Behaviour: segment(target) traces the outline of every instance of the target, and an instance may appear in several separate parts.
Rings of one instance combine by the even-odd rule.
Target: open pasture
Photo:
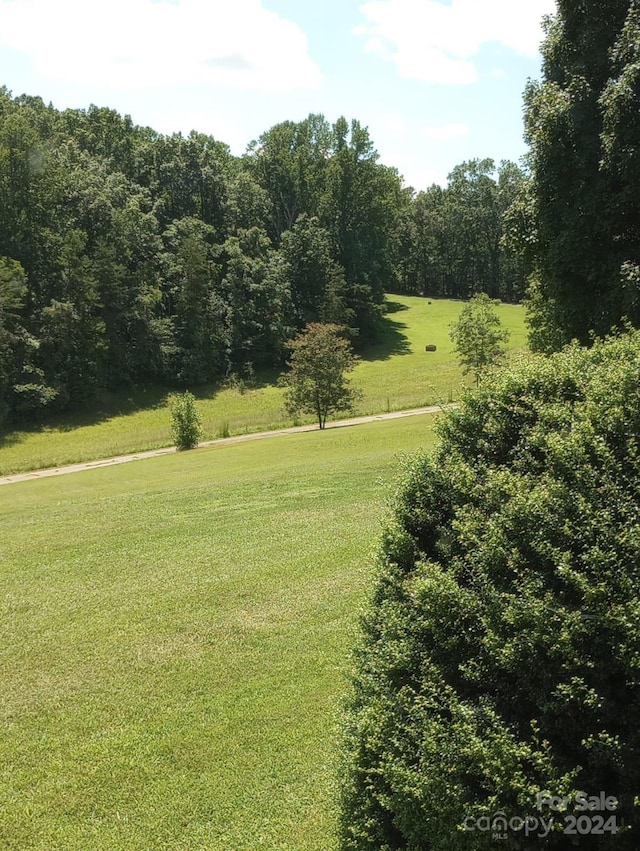
[[[99,470],[5,486],[0,491],[0,682],[0,848],[14,851],[329,851],[334,847],[334,742],[337,714],[359,607],[368,588],[384,505],[399,454],[431,443],[433,416],[417,417],[210,448]]]
[[[449,327],[458,317],[463,302],[391,295],[387,299],[389,310],[385,320],[385,334],[381,342],[367,351],[353,374],[353,383],[363,390],[356,414],[367,414],[411,408],[455,400],[464,383],[449,337]],[[40,468],[58,466],[171,445],[167,390],[152,388],[103,397],[92,412],[68,416],[46,427],[11,432],[0,437],[0,475]],[[276,375],[260,376],[255,388],[230,387],[222,388],[210,386],[194,390],[203,419],[205,441],[227,434],[240,434],[289,426],[293,424],[283,408],[282,390],[275,385]],[[498,310],[504,325],[511,330],[510,346],[512,350],[523,349],[526,343],[523,307],[516,305],[501,305]],[[426,344],[437,345],[437,352],[425,353]]]

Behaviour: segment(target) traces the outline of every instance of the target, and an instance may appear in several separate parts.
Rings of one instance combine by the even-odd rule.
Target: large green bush
[[[597,344],[589,351],[573,347],[548,359],[531,357],[498,374],[441,422],[439,449],[408,461],[382,548],[380,572],[373,600],[366,617],[347,714],[342,795],[342,848],[377,851],[500,847],[506,849],[567,848],[640,849],[640,813],[634,803],[640,784],[640,333]],[[576,793],[604,793],[620,800],[616,809],[586,812],[596,830],[613,815],[620,831],[574,836],[562,833],[567,815],[580,816]],[[546,839],[518,827],[519,820],[553,816],[555,824]],[[570,798],[565,811],[537,805],[539,793]],[[505,831],[490,829],[497,812],[512,822]]]

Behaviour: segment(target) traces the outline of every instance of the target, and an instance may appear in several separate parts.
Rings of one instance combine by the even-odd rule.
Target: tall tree
[[[332,234],[337,250],[337,259],[344,270],[347,285],[346,304],[355,314],[355,323],[364,338],[375,336],[380,304],[384,296],[384,291],[395,287],[397,266],[399,258],[401,215],[407,201],[397,170],[378,163],[378,156],[367,129],[354,120],[350,124],[341,116],[333,126],[333,154],[327,166],[327,182],[320,219]]]
[[[603,335],[631,308],[630,320],[638,322],[640,314],[624,296],[626,283],[619,276],[626,259],[624,228],[616,198],[621,185],[612,154],[609,164],[603,163],[606,100],[610,106],[607,128],[614,136],[616,126],[613,90],[626,62],[622,31],[632,5],[628,0],[610,0],[586,3],[581,0],[559,0],[557,16],[546,19],[542,83],[529,83],[525,93],[525,123],[533,181],[532,202],[537,235],[536,251],[537,283],[531,292],[533,345],[543,349],[575,338],[586,344],[592,331]],[[611,135],[608,143],[611,154],[616,146]]]
[[[322,227],[316,217],[309,218],[304,214],[299,217],[291,230],[283,234],[280,252],[283,260],[283,269],[291,295],[298,323],[301,328],[311,322],[329,322],[348,325],[353,315],[346,306],[346,283],[343,269],[334,258],[335,253],[330,233]]]
[[[612,180],[615,192],[611,200],[611,214],[621,261],[618,306],[619,312],[637,323],[640,319],[640,171],[637,166],[640,159],[640,37],[640,2],[632,0],[624,27],[611,53],[612,71],[600,99],[603,115],[603,170]]]
[[[420,192],[411,200],[407,226],[407,239],[404,247],[400,285],[403,291],[424,295],[442,296],[447,293],[444,273],[446,240],[444,234],[445,227],[443,219],[443,188],[436,183],[426,190]]]
[[[330,125],[323,116],[311,114],[302,122],[287,121],[276,125],[249,145],[247,162],[258,183],[267,193],[270,203],[270,217],[268,232],[272,240],[277,244],[282,233],[291,229],[300,214],[317,215],[324,184],[324,174],[331,149],[332,137]]]
[[[42,365],[50,383],[55,387],[61,400],[71,406],[78,406],[92,399],[103,382],[106,347],[105,326],[101,316],[101,306],[98,287],[91,261],[86,252],[86,234],[78,229],[72,229],[65,235],[61,255],[61,283],[58,299],[52,299],[40,312],[40,324]]]
[[[448,195],[451,233],[454,240],[456,261],[455,274],[459,294],[467,297],[483,291],[497,296],[500,282],[500,245],[501,227],[497,185],[494,179],[495,163],[490,159],[468,161],[454,168],[448,178]]]
[[[227,324],[227,307],[216,284],[217,272],[215,266],[213,229],[196,218],[186,217],[172,223],[164,235],[167,252],[167,270],[171,285],[165,289],[165,306],[167,314],[171,317],[175,343],[171,371],[174,378],[182,384],[193,385],[220,377],[225,372],[229,339]]]
[[[22,267],[18,262],[6,257],[0,257],[0,426],[12,412],[19,415],[31,414],[44,408],[55,400],[57,393],[45,380],[43,371],[37,366],[38,341],[25,328],[23,315],[28,291],[26,276]]]
[[[220,249],[218,258],[221,271],[220,289],[226,308],[228,344],[227,353],[229,369],[251,369],[257,365],[275,366],[281,363],[285,344],[294,327],[291,298],[287,280],[284,276],[277,274],[274,265],[274,251],[265,231],[256,226],[247,230],[239,229],[236,235],[228,238]]]
[[[498,202],[501,214],[500,259],[500,297],[506,302],[520,302],[524,298],[534,266],[532,247],[535,243],[535,226],[531,219],[531,206],[530,197],[532,181],[529,174],[510,161],[502,161],[498,176]]]

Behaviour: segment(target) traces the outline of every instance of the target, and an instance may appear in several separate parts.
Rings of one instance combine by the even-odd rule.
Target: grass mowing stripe
[[[0,702],[0,847],[14,850],[63,851],[238,850],[326,851],[334,847],[332,735],[356,613],[368,586],[371,553],[378,537],[386,487],[395,467],[395,455],[430,443],[433,417],[425,416],[184,453],[69,476],[18,483],[0,492],[0,680],[4,686]]]

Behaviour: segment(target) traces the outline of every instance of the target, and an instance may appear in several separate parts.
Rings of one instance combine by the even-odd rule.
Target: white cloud
[[[424,162],[415,156],[400,156],[392,163],[387,164],[397,168],[403,179],[404,185],[412,187],[416,192],[424,191],[434,184],[437,184],[443,187],[447,187],[447,174],[446,170],[426,166]]]
[[[452,0],[448,6],[434,0],[374,0],[359,7],[367,22],[355,29],[357,33],[366,37],[365,49],[395,63],[400,77],[434,83],[466,84],[475,82],[479,76],[473,60],[483,45],[492,42],[501,44],[519,54],[534,58],[542,39],[541,20],[543,15],[555,12],[555,0],[527,0],[521,3],[514,0]]]
[[[228,145],[234,154],[240,155],[245,152],[249,139],[244,128],[239,123],[216,108],[192,107],[172,104],[170,113],[159,104],[145,121],[158,132],[169,135],[175,132],[181,132],[186,136],[193,130],[214,136],[218,140]]]
[[[468,125],[461,123],[456,123],[438,126],[428,127],[423,129],[423,135],[428,139],[439,141],[449,141],[465,137],[469,134],[469,129]]]
[[[393,137],[403,137],[407,135],[408,131],[408,123],[406,118],[400,114],[390,113],[382,117],[382,124],[389,135]]]
[[[279,93],[321,87],[322,74],[308,54],[306,35],[296,25],[263,8],[258,0],[111,0],[0,0],[0,44],[28,54],[36,73],[53,80],[86,82],[117,88],[136,89],[180,83],[222,84],[230,87]]]

